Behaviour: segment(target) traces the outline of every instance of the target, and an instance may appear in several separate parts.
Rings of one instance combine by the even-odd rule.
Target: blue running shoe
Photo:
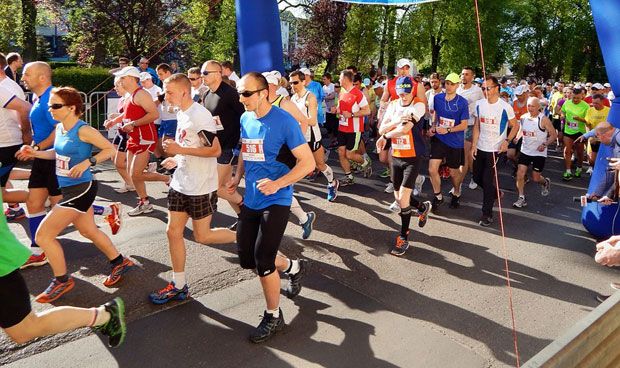
[[[153,292],[149,296],[149,300],[153,303],[159,305],[164,304],[172,300],[186,300],[189,296],[189,292],[187,284],[181,289],[177,289],[173,281],[171,281],[166,287],[158,291]]]
[[[19,207],[16,209],[9,207],[5,212],[5,214],[7,221],[18,221],[25,218],[26,216],[25,212],[23,208]]]
[[[327,187],[328,191],[327,200],[331,202],[335,200],[337,197],[339,187],[340,183],[337,179],[334,179],[333,183]]]
[[[305,223],[301,224],[303,231],[302,238],[304,239],[308,239],[312,232],[313,228],[313,224],[316,218],[316,216],[315,212],[311,211],[307,213],[308,220]]]

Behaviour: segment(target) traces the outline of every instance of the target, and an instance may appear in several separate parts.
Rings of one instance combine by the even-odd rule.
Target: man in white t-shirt
[[[519,131],[519,125],[512,106],[499,98],[500,85],[496,77],[488,76],[483,84],[483,88],[488,98],[477,101],[474,112],[475,120],[470,155],[474,161],[473,166],[473,179],[483,190],[482,216],[479,221],[479,225],[487,227],[493,223],[492,212],[497,193],[495,182],[494,172],[498,154],[507,151],[509,142],[513,140]],[[510,133],[506,132],[510,126]]]
[[[149,298],[153,304],[163,304],[173,300],[184,300],[190,295],[185,276],[185,252],[184,231],[187,223],[191,218],[196,242],[204,244],[220,244],[235,243],[236,233],[226,228],[211,228],[212,215],[216,211],[218,199],[217,193],[218,187],[217,158],[222,151],[216,134],[216,125],[210,112],[203,106],[193,101],[191,97],[191,83],[185,74],[175,74],[164,81],[166,101],[180,109],[177,115],[177,128],[175,140],[168,139],[163,142],[164,151],[170,156],[161,163],[167,169],[176,168],[170,186],[168,197],[168,216],[167,233],[173,271],[173,280],[163,289],[150,293]]]
[[[226,77],[228,77],[228,79],[237,83],[240,79],[239,77],[234,70],[234,68],[233,64],[229,61],[225,61],[221,63],[222,69],[222,75]]]
[[[472,141],[474,121],[474,112],[477,101],[484,98],[483,92],[479,86],[473,83],[474,77],[474,72],[472,68],[467,66],[462,69],[461,76],[461,84],[457,90],[457,94],[467,100],[469,109],[469,115],[468,128],[465,132],[465,138],[464,149],[466,153],[465,156],[465,163],[462,169],[463,175],[466,175],[468,171],[472,172],[472,159],[468,152],[470,152],[472,146],[471,141]],[[477,185],[472,177],[469,186],[470,189],[476,189]]]

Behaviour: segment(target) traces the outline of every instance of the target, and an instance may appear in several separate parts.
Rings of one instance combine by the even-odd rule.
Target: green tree
[[[18,50],[21,43],[20,31],[21,27],[21,0],[2,0],[2,10],[0,13],[0,49],[4,52]]]
[[[370,7],[358,5],[352,5],[351,9],[347,17],[347,25],[343,43],[342,53],[339,62],[341,69],[349,65],[357,65],[362,71],[367,72],[378,55],[381,36],[381,23],[383,20],[384,9],[380,7]]]
[[[21,3],[22,10],[21,23],[21,29],[22,37],[21,44],[23,47],[22,56],[24,60],[29,61],[37,60],[37,45],[36,30],[37,10],[35,0],[22,0]]]

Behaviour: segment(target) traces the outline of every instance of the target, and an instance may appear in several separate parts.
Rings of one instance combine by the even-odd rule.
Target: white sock
[[[330,184],[334,181],[333,171],[329,165],[326,165],[326,168],[322,173],[326,178]]]
[[[299,261],[297,260],[290,260],[289,258],[289,270],[287,273],[290,275],[294,275],[298,273],[300,269]]]
[[[299,203],[295,197],[293,197],[291,207],[291,212],[297,217],[300,224],[304,224],[308,219],[307,213],[304,212]]]
[[[43,249],[39,247],[30,247],[31,252],[36,256],[39,256],[43,253]]]
[[[177,289],[182,289],[186,284],[185,272],[173,272],[173,280]]]
[[[93,324],[92,322],[92,326],[99,326],[103,325],[109,321],[111,317],[110,313],[106,311],[104,306],[102,305],[96,308],[91,308],[96,314],[96,319],[95,317]]]
[[[266,310],[267,313],[273,315],[274,318],[279,318],[280,315],[279,308],[278,306],[276,309],[272,310]]]
[[[566,172],[567,173],[572,173],[572,170],[571,169],[567,169]]]
[[[364,152],[363,157],[365,161],[370,161],[370,158],[367,153],[365,153]]]

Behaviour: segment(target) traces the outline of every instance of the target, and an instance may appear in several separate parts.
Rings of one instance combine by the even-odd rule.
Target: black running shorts
[[[448,167],[452,169],[457,169],[464,164],[464,148],[454,148],[449,146],[433,135],[430,142],[431,144],[431,151],[430,158],[431,160],[436,159],[445,160]]]
[[[419,160],[417,157],[407,158],[403,158],[393,157],[392,160],[391,176],[394,187],[395,190],[399,190],[401,186],[410,189],[414,189],[415,181],[419,173]]]
[[[12,327],[20,323],[31,311],[30,295],[26,284],[18,269],[0,278],[0,310],[0,327],[4,329]]]
[[[59,206],[65,208],[70,208],[82,213],[86,213],[90,209],[96,198],[98,186],[96,181],[91,181],[82,183],[71,186],[60,188],[63,196],[62,200],[58,204]]]
[[[56,164],[55,160],[47,160],[35,158],[32,163],[31,173],[28,185],[28,189],[41,188],[47,189],[50,196],[57,196],[61,194],[56,175]]]

